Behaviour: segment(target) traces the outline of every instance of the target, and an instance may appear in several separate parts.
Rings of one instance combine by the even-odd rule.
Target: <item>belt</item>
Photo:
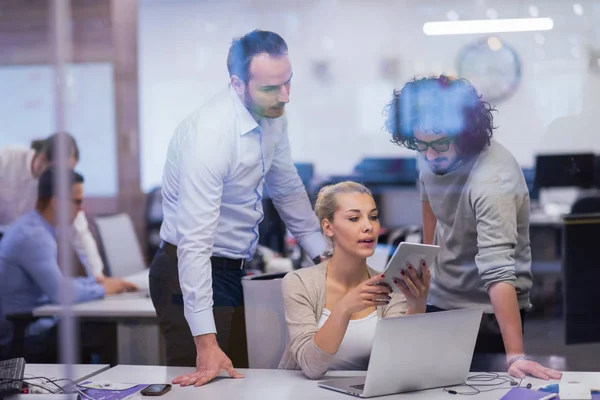
[[[227,270],[239,270],[244,268],[245,262],[247,260],[241,259],[232,259],[223,257],[213,256],[210,259],[212,268],[222,269]],[[168,256],[174,259],[177,259],[177,248],[176,246],[164,241],[161,241],[159,248],[163,250]]]

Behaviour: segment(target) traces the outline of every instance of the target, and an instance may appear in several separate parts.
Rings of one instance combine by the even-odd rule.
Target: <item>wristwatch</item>
[[[516,362],[522,360],[528,360],[528,358],[527,357],[522,355],[523,356],[516,356],[510,359],[507,364],[507,369],[511,369],[509,368]]]

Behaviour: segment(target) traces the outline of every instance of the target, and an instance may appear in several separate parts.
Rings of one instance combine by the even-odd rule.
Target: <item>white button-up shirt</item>
[[[213,313],[211,266],[210,256],[217,256],[235,259],[250,259],[258,242],[258,226],[263,218],[262,202],[263,182],[267,184],[270,195],[287,227],[313,259],[326,250],[327,246],[303,185],[291,158],[286,117],[261,119],[258,123],[244,106],[231,86],[220,93],[188,117],[180,124],[171,140],[164,169],[162,189],[163,201],[163,220],[160,235],[163,240],[177,246],[179,275],[184,302],[184,312],[193,336],[216,332]]]

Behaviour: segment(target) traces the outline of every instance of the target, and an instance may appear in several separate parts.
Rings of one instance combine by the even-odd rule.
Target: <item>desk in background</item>
[[[164,349],[162,338],[157,322],[157,316],[150,298],[139,294],[124,293],[120,295],[109,296],[101,300],[75,304],[72,308],[72,315],[78,318],[106,322],[112,322],[117,324],[117,356],[119,364],[164,365]],[[60,305],[46,305],[33,310],[33,317],[59,316],[64,308]]]
[[[171,391],[160,397],[165,400],[172,399],[184,400],[211,399],[280,400],[330,399],[335,400],[351,399],[352,397],[341,393],[319,388],[316,381],[307,379],[300,371],[257,369],[237,370],[245,375],[244,379],[231,379],[224,373],[214,381],[202,387],[181,387],[174,385]],[[170,383],[172,379],[181,374],[193,372],[194,368],[178,367],[159,367],[119,365],[96,376],[95,379],[140,384]],[[385,399],[449,400],[457,397],[449,394],[440,388],[423,391],[386,396]],[[507,384],[507,389],[496,390],[469,397],[480,400],[496,400],[502,397],[509,389]],[[331,371],[324,379],[338,377],[364,376],[366,372],[356,371]],[[523,386],[530,382],[536,387],[543,386],[551,382],[531,378],[523,379]],[[588,377],[597,377],[600,381],[600,373],[593,374],[584,373]],[[570,373],[570,379],[576,378],[579,373]],[[139,393],[131,397],[138,399],[144,398]]]

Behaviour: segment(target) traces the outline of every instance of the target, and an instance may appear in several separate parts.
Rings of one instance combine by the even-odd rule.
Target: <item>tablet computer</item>
[[[426,265],[431,268],[440,249],[438,245],[430,245],[415,243],[401,242],[395,251],[388,263],[384,272],[385,278],[381,281],[388,284],[394,293],[400,293],[400,291],[393,282],[394,277],[402,280],[400,271],[404,270],[406,274],[406,266],[408,262],[416,271],[418,276],[422,276],[421,265],[421,260],[425,261]]]

